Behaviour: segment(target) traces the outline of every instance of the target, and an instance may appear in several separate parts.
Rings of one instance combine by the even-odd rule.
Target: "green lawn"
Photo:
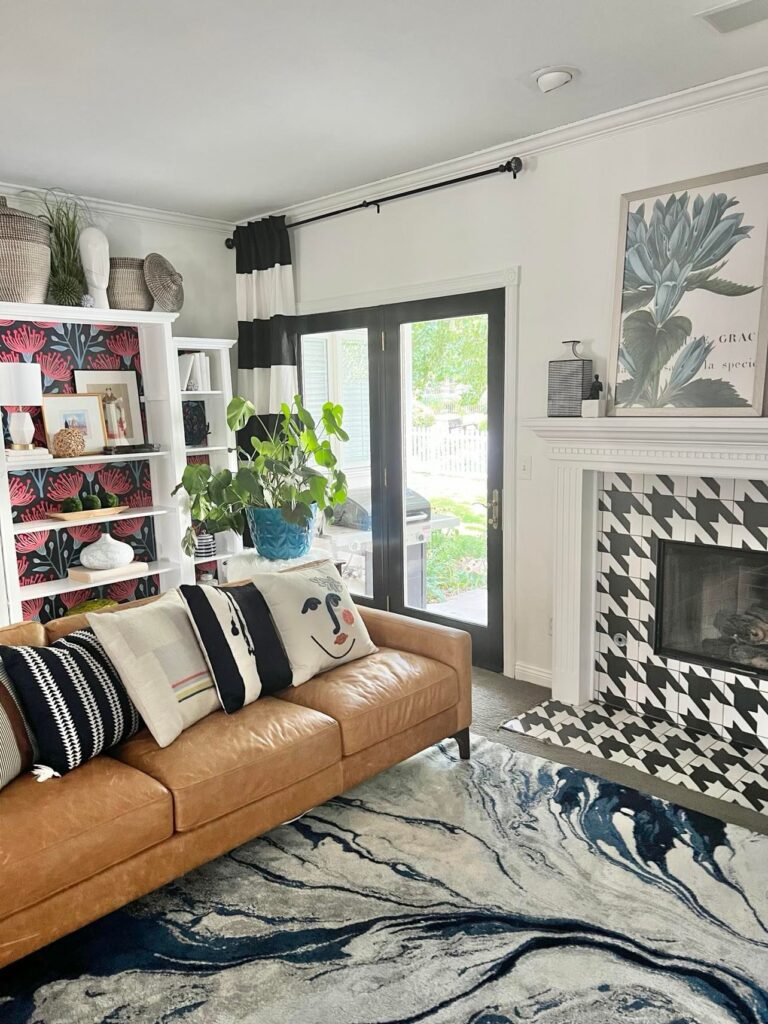
[[[441,513],[456,516],[461,522],[457,528],[445,531],[433,531],[427,550],[427,600],[430,604],[444,601],[468,591],[485,587],[487,581],[486,510],[477,503],[485,499],[481,493],[461,495],[454,490],[453,494],[434,497],[430,494],[433,516]]]

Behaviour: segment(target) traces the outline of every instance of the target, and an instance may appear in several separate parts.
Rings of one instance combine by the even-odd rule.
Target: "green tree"
[[[461,385],[464,389],[461,404],[468,407],[477,405],[487,390],[487,316],[479,315],[422,322],[411,324],[412,354],[412,376],[414,395],[422,401],[424,395],[447,385]]]

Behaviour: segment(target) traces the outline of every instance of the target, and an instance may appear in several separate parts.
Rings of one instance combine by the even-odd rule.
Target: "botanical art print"
[[[628,415],[762,415],[768,336],[765,278],[768,229],[768,164],[623,196],[622,240],[618,273],[612,385],[614,413]]]

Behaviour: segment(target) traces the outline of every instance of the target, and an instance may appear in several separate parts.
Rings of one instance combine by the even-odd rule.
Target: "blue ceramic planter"
[[[304,526],[289,522],[285,519],[280,509],[264,508],[246,508],[246,515],[252,539],[257,551],[264,557],[271,560],[291,559],[303,556],[310,550],[314,536],[317,507],[312,505],[312,519]]]

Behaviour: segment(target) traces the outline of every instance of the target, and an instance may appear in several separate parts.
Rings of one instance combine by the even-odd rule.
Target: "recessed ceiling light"
[[[728,3],[703,12],[698,15],[720,33],[728,33],[757,23],[768,18],[768,0],[737,0],[737,2]]]
[[[561,66],[542,68],[535,72],[533,76],[540,91],[545,94],[561,88],[569,83],[573,80],[575,73],[575,69]]]

